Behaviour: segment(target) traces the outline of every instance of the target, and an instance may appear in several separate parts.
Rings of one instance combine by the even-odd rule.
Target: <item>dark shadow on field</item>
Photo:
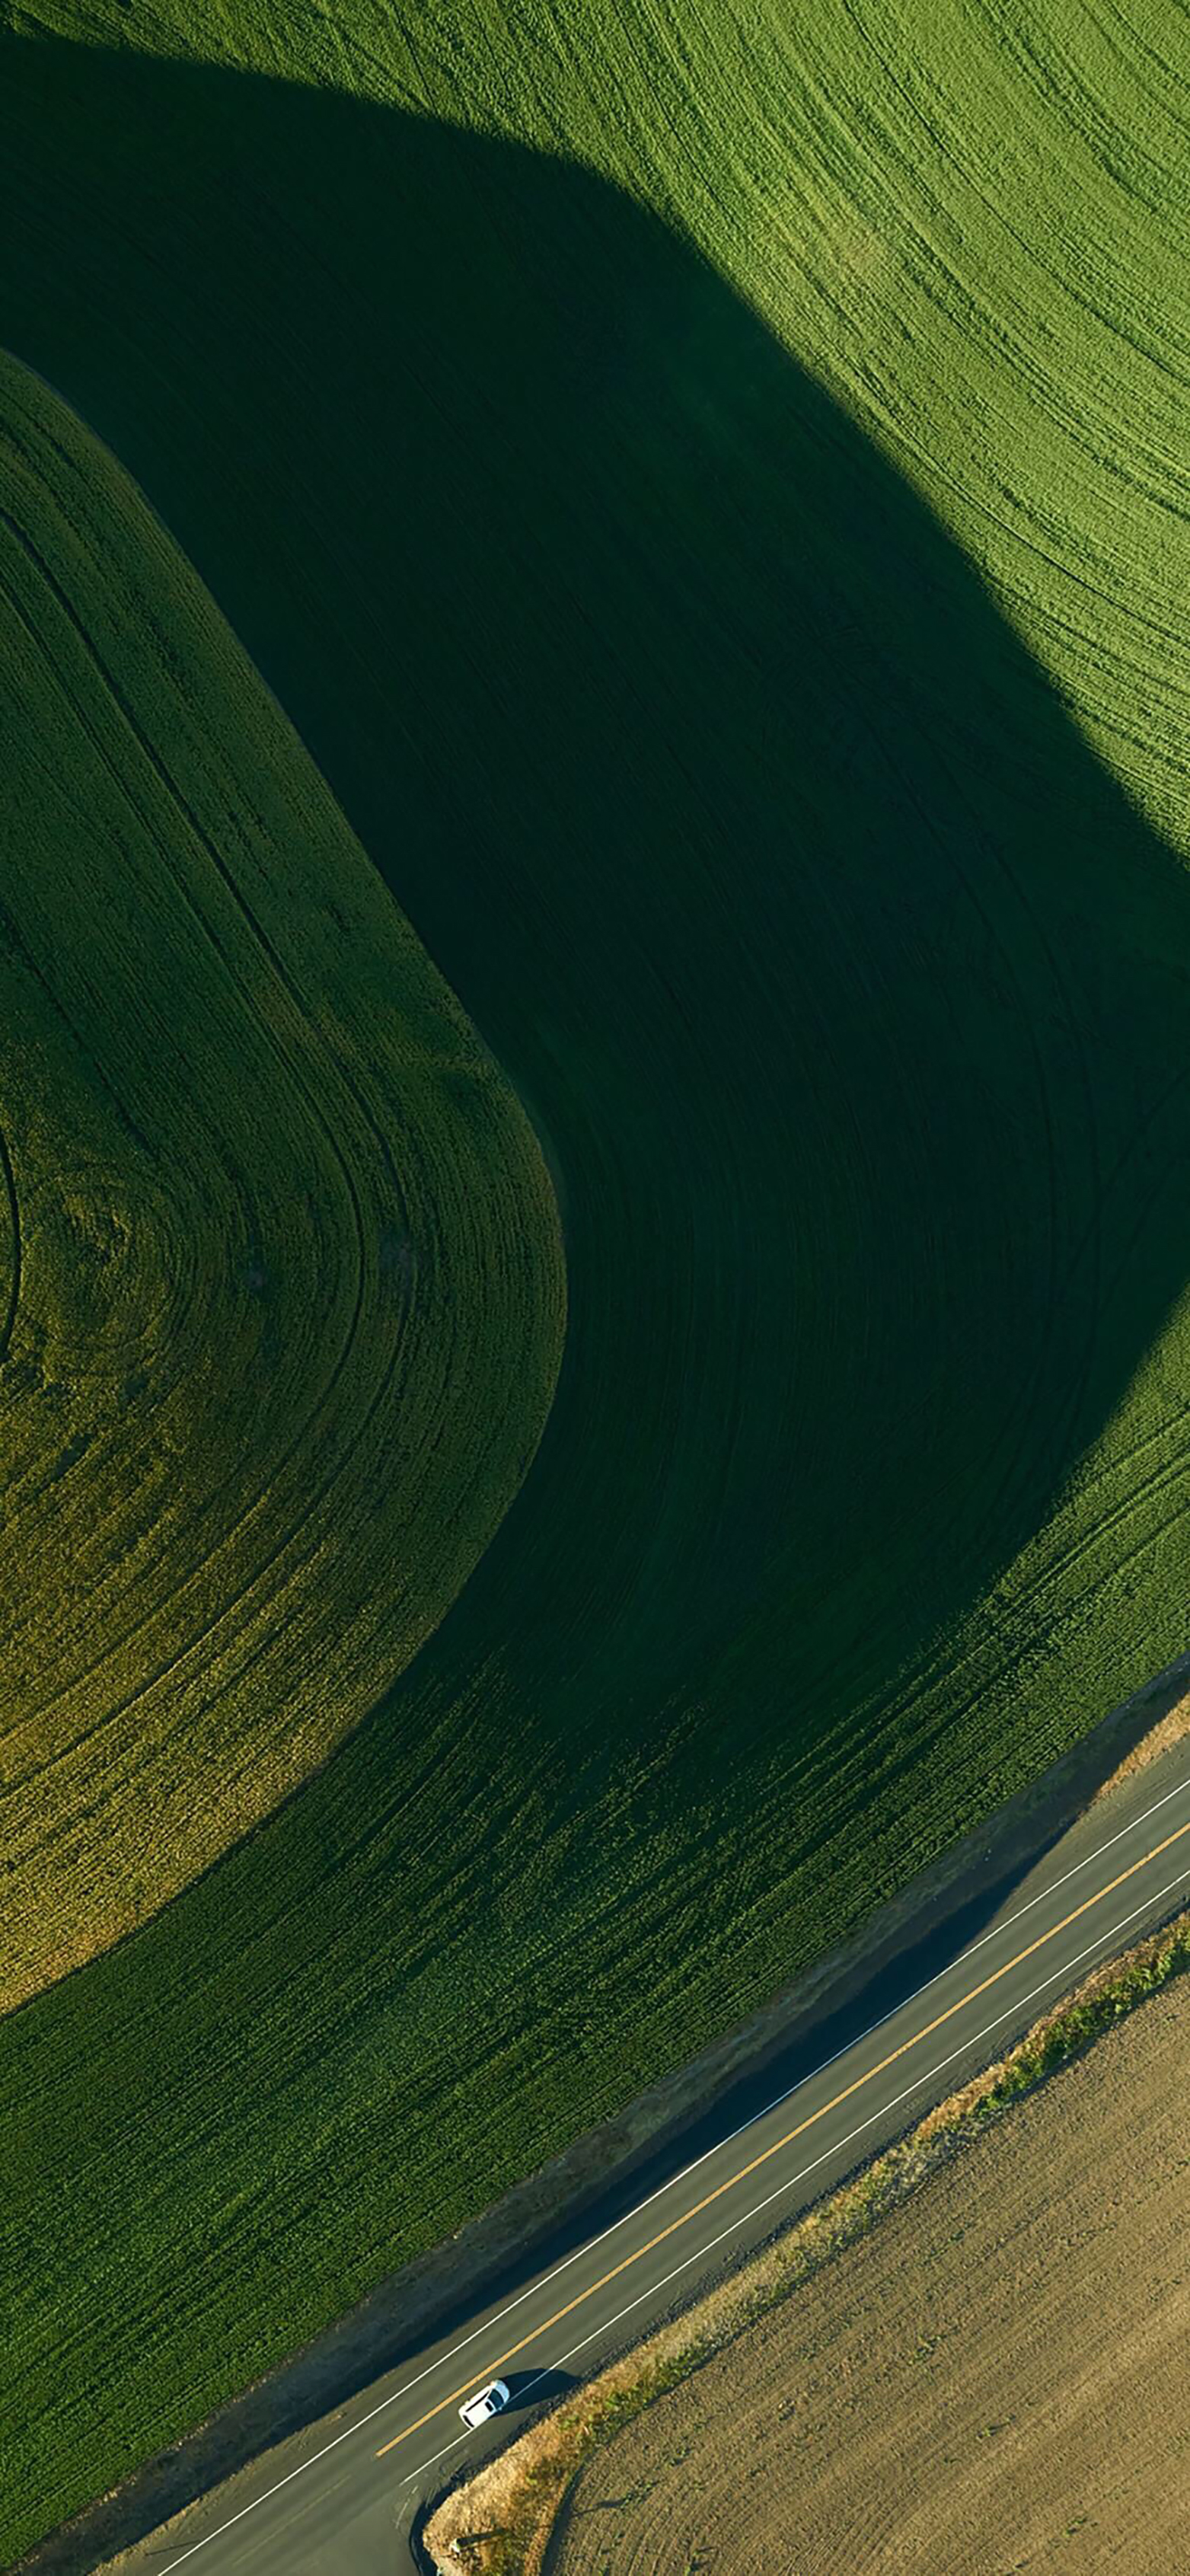
[[[1185,1063],[1186,887],[1094,760],[975,577],[908,488],[712,270],[636,204],[572,166],[332,96],[193,67],[10,41],[2,62],[7,182],[0,337],[59,387],[137,475],[277,692],[411,919],[534,1110],[560,1179],[574,1308],[564,1382],[528,1496],[466,1598],[464,1659],[482,1630],[540,1736],[517,1750],[581,1805],[652,1735],[681,1739],[690,1796],[735,1789],[750,1759],[799,1761],[1011,1558],[1114,1401],[1190,1269],[1190,1196],[1151,1206],[1190,1129]],[[510,1622],[505,1577],[514,1553],[534,1612]],[[910,1739],[877,1755],[884,1781],[922,1752]]]
[[[339,98],[182,65],[5,38],[0,49],[0,339],[57,386],[138,478],[272,685],[380,869],[533,1112],[559,1183],[572,1313],[559,1397],[525,1489],[458,1604],[388,1701],[293,1805],[156,1923],[0,2034],[103,2172],[83,2224],[109,2319],[190,2295],[182,2257],[148,2261],[137,2228],[193,2156],[196,2206],[291,2208],[283,2154],[263,2187],[251,2106],[265,2099],[285,2154],[321,2084],[304,2208],[366,2207],[406,2122],[410,2172],[447,2099],[459,2145],[447,2229],[560,2145],[538,2029],[569,2055],[578,2098],[609,2109],[775,1984],[774,1958],[814,1939],[822,1814],[839,1872],[869,1810],[927,1811],[957,1721],[919,1712],[901,1686],[916,1657],[1018,1552],[1117,1400],[1190,1269],[1190,1088],[1184,1080],[1190,908],[1183,876],[1106,775],[967,564],[911,490],[706,263],[639,207],[576,168]],[[641,1955],[658,1963],[639,2058],[633,2039]],[[49,2152],[36,2259],[55,2262]],[[838,1880],[843,1921],[891,1885],[874,1887]],[[375,2016],[408,1997],[408,2053]],[[506,2113],[497,2137],[474,2111],[488,2090]],[[460,1970],[447,2011],[432,1981],[447,1958]],[[111,2222],[111,2171],[136,2225]],[[190,2146],[176,2105],[202,2097]],[[352,2118],[357,2063],[375,2090]]]

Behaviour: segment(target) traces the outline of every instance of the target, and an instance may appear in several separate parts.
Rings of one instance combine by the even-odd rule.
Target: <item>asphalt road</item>
[[[330,2417],[273,2452],[131,2552],[122,2566],[158,2576],[186,2567],[190,2576],[403,2576],[412,2564],[409,2535],[418,2508],[466,2461],[479,2461],[568,2383],[623,2347],[821,2194],[997,2053],[1094,1964],[1133,1941],[1190,1898],[1190,1754],[1183,1745],[1094,1809],[985,1918],[976,1936],[925,1978],[908,1962],[911,1987],[881,2017],[786,2085],[770,2077],[770,2099],[740,2102],[674,2172],[655,2174],[632,2205],[421,2352]],[[497,2374],[511,2384],[513,2407],[480,2435],[465,2433],[456,2410],[467,2393]]]

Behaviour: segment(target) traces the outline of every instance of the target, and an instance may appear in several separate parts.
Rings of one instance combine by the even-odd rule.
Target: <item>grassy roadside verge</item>
[[[488,2576],[541,2576],[561,2507],[579,2471],[594,2451],[872,2228],[987,2125],[1087,2049],[1102,2033],[1190,1967],[1190,1910],[1123,1955],[1104,1963],[1037,2022],[1018,2045],[930,2112],[913,2130],[810,2212],[715,2291],[587,2383],[575,2398],[533,2427],[474,2478],[450,2492],[428,2523],[424,2541],[434,2563],[445,2573],[462,2565]]]

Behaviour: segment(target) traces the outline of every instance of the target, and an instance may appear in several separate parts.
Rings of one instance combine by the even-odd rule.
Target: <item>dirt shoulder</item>
[[[1190,2564],[1190,2395],[1180,2363],[1190,2329],[1190,1915],[1086,1981],[1010,2054],[703,2302],[613,2366],[444,2503],[426,2533],[438,2565],[496,2576],[690,2576],[693,2569],[899,2576],[1015,2576],[1043,2568],[1158,2576]]]
[[[1115,1769],[1101,1784],[1092,1803],[1097,1803],[1182,1742],[1190,1732],[1190,1690],[1176,1698],[1127,1751]],[[1160,1692],[1153,1706],[1160,1706]]]

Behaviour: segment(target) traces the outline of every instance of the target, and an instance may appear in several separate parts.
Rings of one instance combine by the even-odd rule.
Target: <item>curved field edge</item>
[[[749,19],[719,0],[627,0],[576,25],[573,0],[533,0],[510,29],[502,0],[428,0],[416,12],[355,0],[333,13],[311,0],[285,11],[213,0],[159,0],[151,18],[128,14],[121,0],[8,0],[12,25],[26,33],[294,82],[515,142],[600,172],[694,241],[786,346],[855,412],[971,553],[1097,746],[1155,824],[1184,844],[1190,824],[1183,750],[1188,714],[1184,559],[1180,529],[1190,475],[1179,419],[1190,363],[1186,294],[1189,122],[1179,0],[1148,0],[1140,17],[1090,0],[1040,0],[1026,26],[1006,0],[872,0],[860,20],[851,0],[768,1]]]
[[[929,2113],[910,2133],[811,2211],[714,2291],[607,2368],[437,2505],[423,2531],[424,2545],[443,2576],[452,2576],[462,2562],[482,2576],[542,2576],[558,2540],[568,2499],[584,2464],[623,2429],[858,2240],[1003,2115],[1089,2049],[1100,2036],[1190,1968],[1190,1912],[1184,1912],[1156,1934],[1094,1971],[1036,2023],[1021,2042]]]
[[[39,45],[8,65],[4,306],[15,334],[129,457],[295,717],[344,807],[547,1134],[566,1202],[574,1328],[536,1467],[466,1590],[386,1705],[280,1818],[149,1929],[0,2033],[14,2163],[0,2200],[18,2297],[7,2353],[22,2528],[70,2508],[758,2004],[1186,1641],[1186,881],[1141,814],[1183,827],[1179,332],[1168,261],[1143,258],[1158,185],[1066,153],[1067,99],[1026,70],[1030,185],[978,212],[1018,124],[1002,82],[967,82],[952,20],[922,16],[944,153],[922,148],[919,67],[865,53],[832,7],[807,32],[838,47],[837,82],[788,77],[794,17],[740,64],[728,12],[680,13],[679,42],[631,60],[631,8],[567,49],[565,12],[534,13],[540,47],[493,59],[554,124],[555,148],[583,157],[593,120],[674,230],[572,167],[275,82]],[[433,77],[483,110],[478,16],[463,14]],[[1110,279],[1089,258],[1126,185],[1137,199]],[[873,200],[892,259],[836,219]],[[294,71],[312,20],[287,40],[272,17],[262,39]],[[392,1774],[393,1729],[423,1752],[416,1781]],[[1044,658],[1023,655],[991,598],[1005,598]],[[1088,731],[1118,758],[1130,796],[1089,755]],[[51,2224],[65,2193],[78,2213],[70,2245]],[[63,224],[88,258],[62,274]],[[1099,435],[1127,416],[1119,466]],[[829,402],[791,350],[847,395]],[[1049,257],[1072,218],[1078,257]]]
[[[135,1928],[297,1787],[392,1683],[458,1592],[520,1483],[547,1412],[559,1355],[564,1293],[556,1212],[538,1148],[518,1103],[350,835],[316,771],[175,547],[114,460],[44,384],[0,356],[0,706],[7,744],[0,926],[0,1103],[15,1236],[0,1401],[5,1493],[0,1588],[6,1648],[0,1716],[0,1822],[7,1868],[0,2004],[10,2007]]]

